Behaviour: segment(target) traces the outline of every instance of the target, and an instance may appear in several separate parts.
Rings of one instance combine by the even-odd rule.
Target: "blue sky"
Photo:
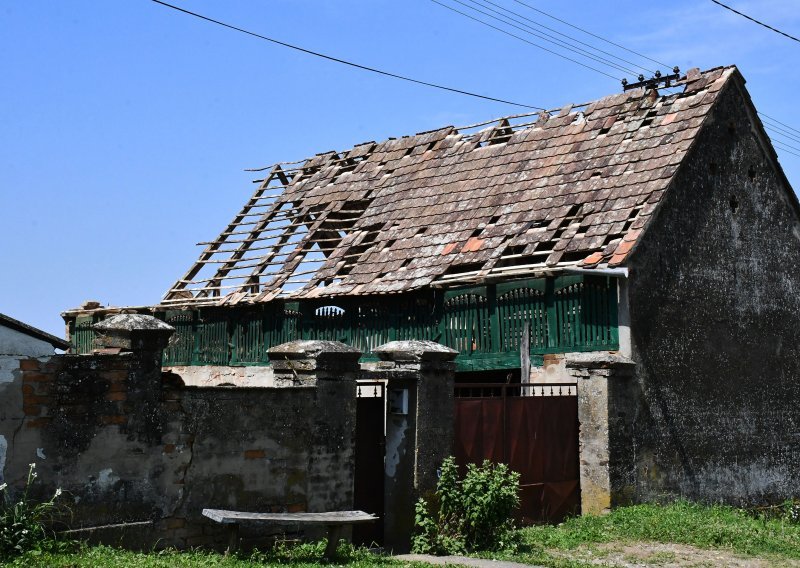
[[[463,125],[518,112],[518,108],[396,81],[298,53],[176,13],[147,0],[121,2],[0,0],[0,187],[3,242],[0,311],[61,336],[64,328],[59,313],[90,298],[112,306],[156,304],[170,284],[184,273],[202,249],[194,244],[215,237],[253,191],[251,168],[451,124]],[[389,1],[379,0],[229,0],[225,2],[174,0],[182,7],[291,43],[370,66],[495,97],[548,108],[587,101],[620,91],[619,82],[564,60],[450,12],[428,0]],[[758,110],[800,129],[796,103],[800,80],[797,68],[800,44],[746,21],[706,0],[675,0],[664,3],[621,1],[526,2],[657,60],[687,68],[738,64]],[[800,37],[800,11],[795,0],[729,0],[729,5]],[[492,1],[607,50],[612,47],[547,19],[512,0]],[[800,158],[779,150],[780,160],[794,188],[800,188]]]

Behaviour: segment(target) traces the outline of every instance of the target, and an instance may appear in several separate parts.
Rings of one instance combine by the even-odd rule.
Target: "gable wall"
[[[792,198],[782,187],[784,177],[774,170],[749,121],[745,93],[731,80],[704,129],[630,263],[630,308],[633,356],[637,364],[637,377],[628,393],[637,409],[630,418],[631,459],[615,473],[635,500],[651,500],[667,494],[734,503],[755,503],[797,496],[800,491],[800,453],[796,451],[800,435],[800,227]]]

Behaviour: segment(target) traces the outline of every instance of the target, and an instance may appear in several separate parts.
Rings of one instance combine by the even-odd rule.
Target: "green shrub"
[[[416,505],[415,514],[416,533],[412,541],[413,551],[419,553],[446,554],[457,554],[480,550],[497,550],[508,546],[513,528],[512,512],[519,504],[519,474],[510,470],[503,464],[493,464],[487,460],[480,467],[469,463],[464,479],[460,481],[454,458],[449,457],[443,462],[436,492],[430,502],[420,499]]]
[[[25,487],[17,499],[12,498],[6,483],[0,485],[0,493],[2,493],[2,504],[0,504],[0,559],[8,559],[28,551],[40,548],[47,543],[51,541],[53,536],[48,527],[58,509],[57,500],[61,494],[61,488],[57,489],[48,501],[36,503],[30,499],[29,494],[31,487],[37,476],[34,463],[30,464]]]

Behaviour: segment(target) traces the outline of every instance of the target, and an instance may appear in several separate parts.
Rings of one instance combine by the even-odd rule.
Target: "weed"
[[[416,533],[411,546],[416,553],[455,554],[478,550],[493,550],[507,548],[511,543],[513,524],[510,516],[519,503],[519,474],[511,471],[503,464],[494,465],[487,460],[480,467],[469,463],[464,480],[459,480],[454,458],[450,457],[443,462],[434,500],[428,501],[420,499],[416,505],[415,514]]]
[[[54,534],[48,528],[59,509],[57,501],[61,494],[61,488],[57,489],[49,500],[42,502],[34,502],[28,494],[37,476],[34,463],[30,463],[25,486],[18,498],[13,498],[6,483],[0,485],[0,492],[2,492],[2,505],[0,505],[0,559],[8,559],[28,551],[34,550],[51,549],[57,545]]]

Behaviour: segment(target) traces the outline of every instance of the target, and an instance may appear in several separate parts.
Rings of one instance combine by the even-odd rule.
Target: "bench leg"
[[[225,555],[229,555],[234,554],[238,551],[239,545],[239,525],[236,523],[226,524],[226,530],[228,538],[228,544]]]
[[[335,556],[342,529],[342,525],[330,525],[328,528],[328,539],[326,549],[323,556],[327,559],[331,559]]]

